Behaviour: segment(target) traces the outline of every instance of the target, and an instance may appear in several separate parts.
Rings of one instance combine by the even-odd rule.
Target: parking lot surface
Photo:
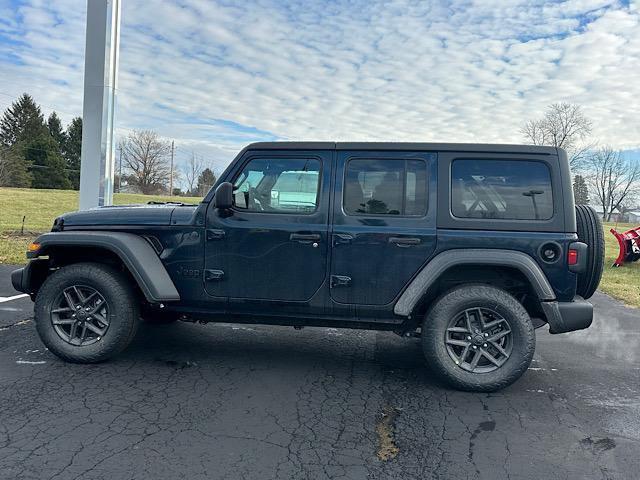
[[[418,339],[402,339],[391,333],[313,328],[298,331],[286,327],[183,324],[141,327],[132,345],[112,362],[89,366],[64,363],[45,350],[37,337],[31,317],[32,304],[28,298],[1,300],[17,294],[8,284],[8,266],[0,270],[0,478],[13,479],[205,479],[222,478],[235,479],[430,479],[636,479],[640,470],[640,313],[602,294],[595,295],[596,319],[590,330],[554,336],[540,328],[535,361],[519,382],[496,394],[475,394],[452,391],[439,383],[425,367]]]

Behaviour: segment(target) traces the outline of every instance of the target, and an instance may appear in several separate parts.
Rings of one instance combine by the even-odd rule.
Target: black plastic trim
[[[11,279],[13,287],[18,291],[31,294],[35,292],[46,275],[46,271],[48,268],[48,259],[33,259],[25,267],[14,270],[11,274]]]
[[[578,262],[573,265],[568,265],[569,270],[574,273],[580,274],[586,272],[587,267],[588,253],[588,247],[586,243],[580,242],[572,242],[569,246],[569,250],[578,250]]]
[[[28,290],[23,282],[24,275],[25,269],[28,267],[23,267],[12,271],[11,276],[11,281],[14,289],[24,293],[28,293]]]
[[[180,300],[179,294],[174,284],[157,254],[150,243],[143,237],[131,233],[119,232],[67,231],[43,234],[34,241],[40,244],[40,249],[30,257],[47,255],[56,247],[94,247],[103,248],[114,253],[120,258],[131,273],[147,299],[151,302],[172,301]]]
[[[408,316],[424,295],[445,271],[452,267],[462,265],[473,265],[502,266],[516,268],[526,276],[538,297],[542,301],[556,300],[555,294],[545,275],[536,262],[528,255],[518,251],[499,249],[457,249],[443,252],[435,256],[420,272],[408,286],[394,306],[394,313],[403,316]]]
[[[577,295],[572,302],[540,302],[550,327],[549,332],[553,334],[565,333],[588,328],[591,324],[593,319],[593,308],[592,304]]]

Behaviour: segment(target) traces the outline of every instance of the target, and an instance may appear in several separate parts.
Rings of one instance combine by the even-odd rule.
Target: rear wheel
[[[578,240],[587,245],[587,264],[585,272],[578,275],[576,293],[586,299],[590,298],[594,293],[600,282],[604,266],[604,257],[605,251],[603,227],[600,218],[592,207],[585,205],[576,205],[576,219]]]
[[[422,329],[422,339],[424,354],[430,366],[448,383],[458,389],[472,391],[495,391],[510,385],[524,373],[532,360],[535,348],[535,333],[530,317],[519,302],[506,291],[489,286],[473,285],[458,287],[446,293],[436,301],[425,318]]]
[[[39,336],[50,351],[66,361],[81,363],[93,363],[103,361],[122,351],[130,342],[134,336],[138,325],[138,304],[127,279],[123,274],[110,266],[92,263],[80,263],[63,267],[47,278],[37,295],[35,305],[35,322]]]

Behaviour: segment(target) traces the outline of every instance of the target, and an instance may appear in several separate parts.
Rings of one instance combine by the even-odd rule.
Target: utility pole
[[[170,174],[170,183],[169,196],[173,196],[173,175],[174,155],[174,140],[172,140],[171,147],[171,153]]]

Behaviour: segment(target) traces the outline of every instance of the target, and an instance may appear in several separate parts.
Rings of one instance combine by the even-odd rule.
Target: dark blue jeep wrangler
[[[456,388],[481,391],[497,390],[515,381],[527,368],[535,351],[535,328],[548,324],[552,334],[587,328],[592,322],[592,305],[585,301],[597,288],[602,271],[604,251],[602,227],[592,208],[575,206],[566,152],[552,147],[496,145],[395,143],[256,143],[242,150],[199,205],[168,204],[109,207],[66,214],[56,219],[51,232],[41,236],[29,247],[30,264],[12,274],[13,286],[35,298],[35,323],[45,345],[58,356],[72,362],[100,362],[123,350],[133,338],[140,318],[150,322],[183,320],[358,328],[393,331],[404,336],[420,335],[428,364]]]

